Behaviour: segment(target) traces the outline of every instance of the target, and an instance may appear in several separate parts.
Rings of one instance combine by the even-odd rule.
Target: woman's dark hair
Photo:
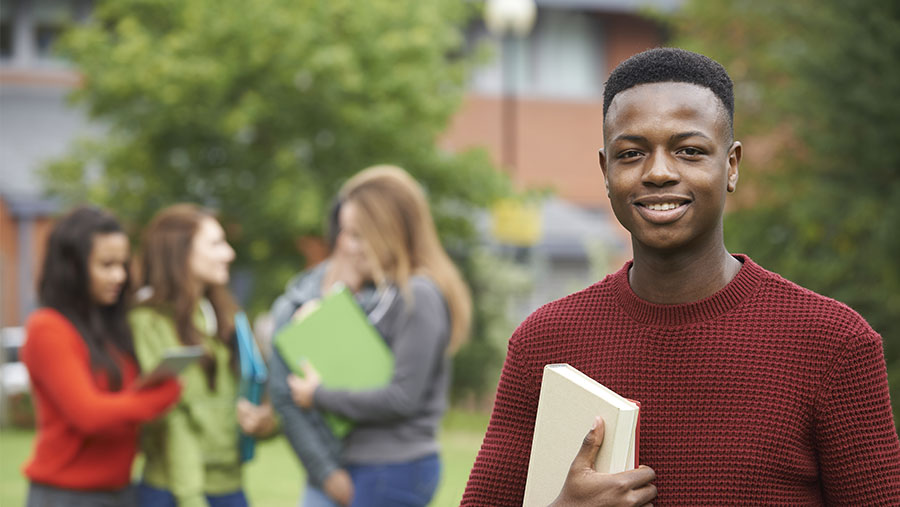
[[[66,317],[78,330],[88,349],[92,368],[106,373],[111,391],[118,391],[122,385],[122,373],[110,349],[111,345],[130,358],[135,358],[131,331],[126,319],[126,297],[130,284],[130,274],[126,274],[126,279],[121,293],[113,305],[105,306],[97,305],[91,294],[89,268],[88,264],[96,236],[124,232],[117,220],[110,213],[94,207],[84,206],[76,208],[60,219],[53,228],[48,239],[38,290],[41,305],[54,309]]]

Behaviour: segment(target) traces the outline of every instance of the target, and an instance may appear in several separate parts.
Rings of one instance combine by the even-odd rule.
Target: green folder
[[[305,316],[286,325],[274,337],[275,346],[291,370],[302,377],[300,365],[305,358],[320,373],[323,386],[332,389],[359,391],[383,387],[389,383],[393,375],[394,359],[391,351],[348,290],[343,287],[324,296],[317,307]],[[352,428],[354,423],[337,415],[325,413],[326,420],[336,436],[342,439]]]

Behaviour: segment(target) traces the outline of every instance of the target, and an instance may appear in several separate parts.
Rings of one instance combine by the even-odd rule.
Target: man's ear
[[[735,190],[739,175],[739,166],[742,156],[742,146],[740,142],[734,141],[729,151],[727,163],[728,164],[727,187],[727,192],[734,192]]]
[[[607,172],[606,157],[605,153],[604,148],[600,148],[598,152],[599,162],[601,169],[603,177],[606,190],[607,196],[609,196],[609,184],[607,176]]]

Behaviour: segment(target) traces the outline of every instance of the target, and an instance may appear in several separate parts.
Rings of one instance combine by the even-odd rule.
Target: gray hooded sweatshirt
[[[349,464],[384,464],[410,461],[438,452],[437,429],[446,408],[450,377],[450,363],[447,351],[450,334],[450,319],[445,299],[437,287],[428,277],[417,275],[411,278],[405,292],[392,285],[376,292],[373,288],[363,289],[357,296],[358,301],[393,353],[395,361],[394,373],[390,383],[382,388],[360,391],[333,390],[322,384],[314,395],[314,409],[302,409],[293,403],[287,383],[289,370],[276,350],[271,356],[269,389],[273,404],[281,416],[283,430],[289,442],[306,469],[310,482],[317,487],[335,470]],[[274,302],[272,312],[276,331],[289,321],[296,309],[305,302],[320,296],[320,284],[326,268],[324,263],[291,279],[284,294]],[[332,435],[320,411],[333,412],[356,422],[353,430],[341,442]],[[337,351],[348,355],[354,351]]]

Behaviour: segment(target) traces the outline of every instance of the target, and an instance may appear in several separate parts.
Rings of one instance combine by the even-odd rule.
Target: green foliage
[[[705,53],[723,63],[735,79],[737,104],[736,127],[750,154],[753,142],[765,142],[773,152],[771,157],[746,157],[740,179],[758,197],[752,207],[738,210],[727,218],[726,233],[731,250],[745,251],[766,266],[811,289],[843,301],[861,313],[883,337],[896,421],[900,423],[900,259],[899,209],[889,204],[900,198],[900,100],[896,100],[900,84],[900,4],[891,0],[864,0],[853,2],[837,0],[781,2],[776,0],[714,2],[694,0],[673,21],[679,45]]]
[[[475,268],[482,256],[468,254],[476,240],[471,214],[509,192],[509,181],[492,167],[484,151],[448,154],[436,148],[436,141],[461,101],[470,60],[461,56],[462,27],[473,6],[459,1],[374,0],[370,2],[301,0],[124,0],[99,3],[91,24],[69,30],[58,49],[84,73],[85,85],[73,97],[108,129],[101,139],[84,139],[44,171],[47,189],[72,201],[88,200],[108,206],[136,230],[162,207],[185,200],[217,209],[237,252],[235,279],[254,281],[248,304],[251,314],[265,309],[304,262],[294,243],[299,236],[321,234],[324,210],[344,179],[372,163],[392,163],[405,167],[426,187],[444,244],[462,261],[473,287],[490,286],[492,290],[475,290],[474,344],[455,363],[469,370],[490,371],[501,359],[494,322],[503,319],[502,286],[485,282],[493,273]],[[465,392],[485,390],[491,376],[460,375]]]
[[[83,141],[44,171],[48,190],[72,201],[89,200],[108,206],[136,229],[161,208],[184,200],[217,208],[238,254],[236,269],[253,272],[252,313],[266,308],[303,261],[294,243],[298,236],[321,233],[324,210],[343,180],[374,163],[394,163],[407,169],[426,186],[444,242],[453,249],[462,249],[473,242],[470,210],[489,204],[508,191],[508,180],[493,168],[483,151],[449,155],[436,148],[436,140],[462,99],[469,61],[461,55],[461,29],[473,5],[455,0],[374,0],[363,2],[348,0],[122,0],[97,3],[91,23],[68,31],[58,49],[84,74],[85,84],[73,97],[108,129],[102,138]]]
[[[470,289],[477,299],[473,309],[473,337],[457,353],[454,359],[453,381],[454,385],[453,395],[454,401],[467,403],[478,409],[482,402],[488,401],[484,397],[497,383],[508,340],[516,324],[509,320],[509,305],[516,295],[531,290],[532,279],[526,268],[482,248],[471,250],[462,266],[464,274],[471,284]]]

